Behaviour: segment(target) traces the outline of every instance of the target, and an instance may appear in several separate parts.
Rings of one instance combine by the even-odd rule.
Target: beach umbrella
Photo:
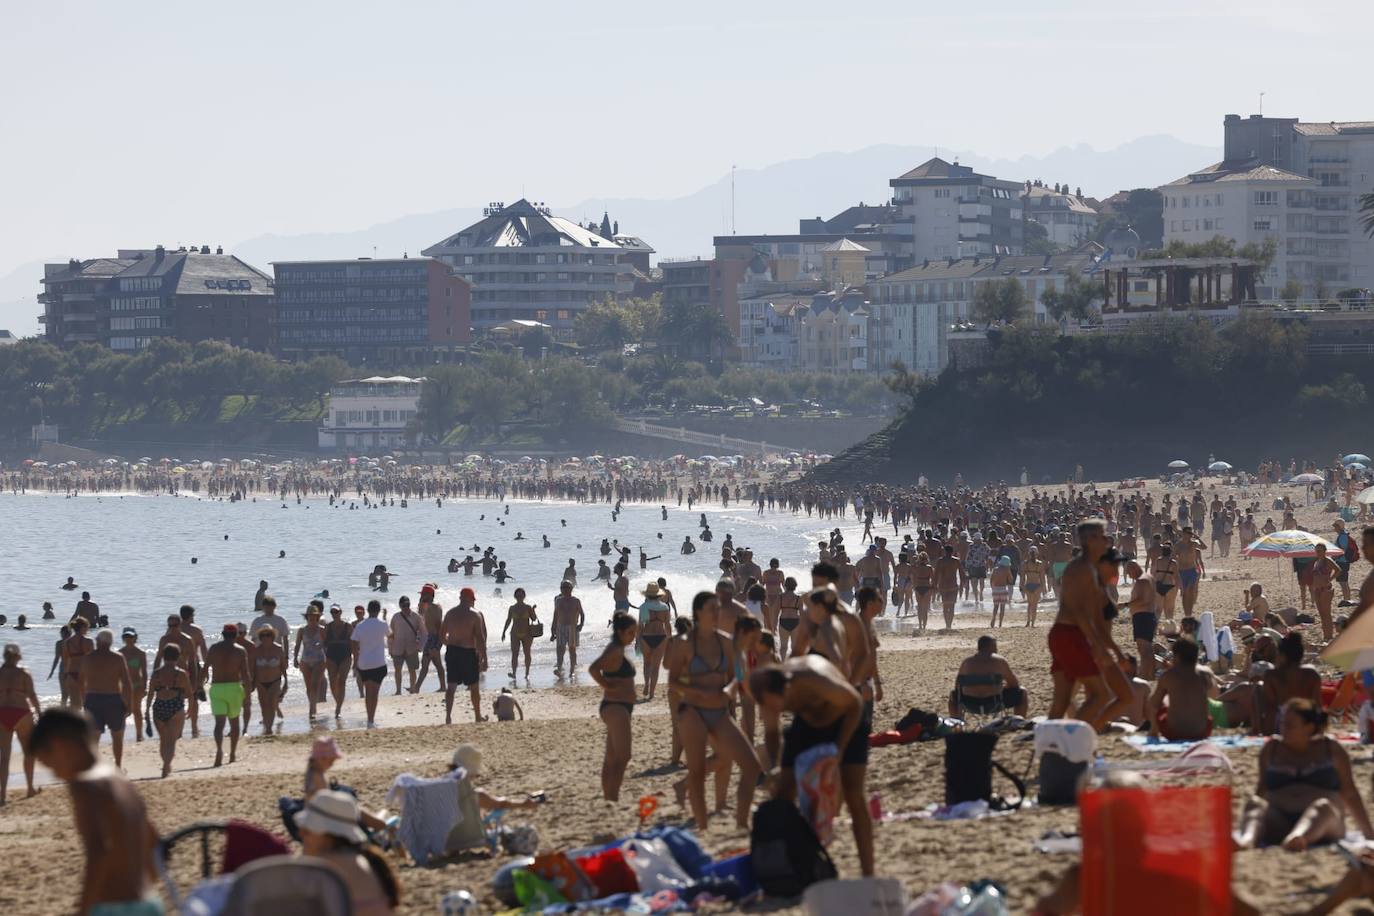
[[[1324,478],[1318,474],[1310,473],[1303,473],[1295,476],[1288,481],[1293,485],[1303,485],[1308,486],[1319,485],[1324,482]]]
[[[1367,464],[1360,462],[1352,462],[1346,466],[1348,469],[1356,471],[1364,471],[1368,469]]]
[[[1353,453],[1345,456],[1341,459],[1343,464],[1347,464],[1360,463],[1368,466],[1372,462],[1370,457],[1361,453]]]
[[[1348,625],[1342,633],[1320,652],[1320,656],[1323,660],[1348,671],[1360,671],[1374,668],[1374,614],[1367,613],[1360,616]]]
[[[1232,470],[1233,466],[1229,463],[1224,461],[1215,461],[1208,465],[1208,470],[1214,472],[1224,472]]]
[[[1181,470],[1190,468],[1188,462],[1179,459],[1168,462],[1168,468],[1172,469]]]
[[[1341,549],[1328,540],[1310,532],[1298,530],[1283,530],[1262,536],[1244,548],[1242,554],[1249,557],[1302,558],[1316,556],[1316,545],[1322,544],[1326,545],[1327,552],[1334,555],[1340,553]]]

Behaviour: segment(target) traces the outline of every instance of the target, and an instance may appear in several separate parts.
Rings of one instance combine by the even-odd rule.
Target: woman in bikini
[[[1004,556],[998,558],[989,579],[993,603],[992,616],[990,624],[994,628],[1004,626],[1006,611],[1011,599],[1014,574],[1012,570],[1010,557]]]
[[[674,620],[675,637],[669,639],[665,645],[663,664],[664,670],[671,671],[678,663],[674,660],[677,654],[685,651],[690,655],[690,643],[687,638],[691,632],[692,622],[687,616],[680,616]],[[668,707],[671,724],[671,758],[670,763],[674,766],[680,766],[682,762],[683,746],[678,722],[677,703],[668,691]]]
[[[604,691],[598,714],[607,728],[604,760],[601,772],[602,795],[609,801],[618,801],[626,769],[631,758],[631,717],[636,702],[635,679],[636,671],[627,654],[627,650],[634,645],[638,628],[635,618],[617,611],[613,617],[611,642],[588,668],[589,675]]]
[[[321,690],[325,668],[324,629],[320,624],[323,609],[313,601],[305,613],[306,626],[297,629],[293,653],[293,666],[301,671],[308,702],[308,715],[310,722],[315,718],[317,701],[321,698]]]
[[[1338,742],[1323,733],[1327,718],[1320,706],[1307,699],[1290,699],[1282,707],[1279,736],[1266,741],[1259,758],[1259,779],[1255,795],[1248,801],[1236,839],[1237,846],[1244,849],[1279,843],[1288,851],[1306,851],[1310,846],[1342,839],[1346,834],[1345,819],[1351,815],[1366,838],[1374,838],[1374,833],[1365,806],[1353,782],[1349,755]]]
[[[1161,546],[1160,553],[1151,564],[1150,571],[1157,593],[1161,596],[1164,615],[1167,620],[1172,621],[1178,592],[1176,587],[1178,572],[1177,560],[1172,556],[1172,547],[1166,543]]]
[[[86,635],[89,629],[89,623],[83,618],[77,617],[71,621],[72,635],[64,641],[62,650],[65,662],[62,677],[67,680],[67,693],[72,707],[79,710],[83,708],[84,698],[81,688],[81,668],[83,657],[94,651],[94,641]]]
[[[280,700],[284,692],[282,688],[287,661],[285,648],[275,642],[276,636],[275,630],[269,626],[263,626],[257,633],[258,642],[253,659],[253,685],[258,695],[260,711],[265,734],[270,736]]]
[[[912,588],[914,592],[918,622],[918,633],[926,630],[929,613],[931,608],[935,571],[926,551],[923,550],[917,553],[912,569]]]
[[[137,741],[141,742],[144,737],[144,721],[143,710],[148,681],[147,654],[137,646],[137,632],[131,627],[126,627],[122,633],[122,645],[118,652],[124,657],[129,671],[132,690],[131,712],[134,720],[134,731]]]
[[[35,760],[28,750],[28,738],[40,709],[30,672],[21,665],[22,655],[19,645],[9,643],[3,649],[3,661],[0,665],[0,806],[5,805],[13,737],[17,735],[23,759],[23,766],[27,787],[27,798],[36,794],[33,781]]]
[[[1022,566],[1022,586],[1027,600],[1027,627],[1034,627],[1036,620],[1036,614],[1040,600],[1045,588],[1046,578],[1046,571],[1044,562],[1040,558],[1038,548],[1032,545],[1028,552],[1028,557]]]
[[[675,652],[669,669],[670,697],[676,701],[679,726],[683,741],[688,770],[686,792],[698,831],[707,829],[705,790],[708,743],[727,766],[732,762],[741,769],[735,809],[737,827],[748,828],[755,786],[761,769],[752,747],[730,714],[730,697],[727,691],[734,678],[732,642],[717,632],[720,620],[719,604],[713,592],[699,592],[692,601],[693,627],[680,650]]]
[[[163,647],[161,655],[162,663],[152,675],[149,682],[144,711],[146,717],[156,729],[160,744],[160,754],[163,762],[162,775],[165,779],[171,772],[177,741],[181,736],[185,715],[186,701],[192,690],[189,674],[180,664],[181,647],[174,643],[169,643]]]
[[[780,562],[776,557],[769,561],[769,567],[761,573],[761,582],[765,589],[764,618],[764,628],[771,631],[776,631],[779,614],[780,601],[786,576],[780,568]]]
[[[783,658],[788,656],[790,636],[800,623],[802,604],[802,598],[796,593],[797,583],[794,577],[787,577],[784,582],[784,592],[779,596],[778,611],[778,634],[780,641],[780,653]]]
[[[668,639],[672,632],[672,610],[663,600],[662,590],[657,582],[650,582],[643,591],[644,600],[639,607],[639,648],[644,658],[644,695],[651,701],[655,696]]]
[[[742,729],[750,744],[754,745],[755,731],[755,701],[742,686],[747,683],[748,677],[758,662],[759,638],[764,631],[760,619],[749,615],[741,615],[736,618],[733,635],[733,642],[735,654],[735,695],[740,708]]]
[[[913,563],[913,555],[904,549],[899,556],[898,562],[894,570],[895,574],[892,602],[897,611],[897,616],[908,616],[912,607]]]
[[[347,694],[346,690],[347,680],[352,661],[351,626],[342,617],[342,608],[336,604],[330,607],[331,620],[324,628],[325,667],[330,692],[335,704],[335,718],[340,719],[342,706]]]
[[[518,668],[519,654],[523,646],[526,680],[530,675],[532,642],[533,644],[532,626],[538,622],[534,606],[525,603],[526,593],[523,588],[517,588],[514,592],[515,603],[508,608],[508,615],[502,631],[503,642],[509,629],[511,640],[511,666],[508,675],[511,679],[515,679]]]

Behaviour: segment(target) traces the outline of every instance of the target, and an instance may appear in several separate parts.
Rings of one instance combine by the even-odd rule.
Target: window
[[[1202,221],[1203,223],[1203,227],[1204,231],[1213,231],[1213,221],[1210,219],[1206,219]]]
[[[1254,194],[1254,203],[1258,206],[1276,206],[1278,202],[1278,195],[1276,191],[1256,191]]]
[[[110,330],[155,329],[163,326],[161,317],[155,316],[151,317],[111,317],[110,322]]]
[[[949,198],[951,195],[951,189],[947,188],[938,188],[934,190],[934,198]]]
[[[1132,283],[1132,290],[1139,293],[1148,292],[1149,290],[1149,280],[1134,280]]]
[[[1255,220],[1253,223],[1253,231],[1260,232],[1266,232],[1271,231],[1271,220],[1266,219],[1264,220]]]

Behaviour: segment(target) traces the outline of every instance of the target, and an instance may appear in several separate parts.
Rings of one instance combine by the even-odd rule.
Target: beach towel
[[[398,838],[406,850],[417,863],[425,864],[433,857],[444,853],[450,830],[463,820],[459,806],[458,783],[466,778],[466,771],[459,768],[443,776],[432,778],[421,778],[409,773],[403,773],[397,776],[386,796],[386,802],[399,808],[401,813],[398,828]]]
[[[1218,636],[1213,612],[1207,611],[1201,614],[1199,620],[1198,642],[1204,652],[1204,661],[1211,662],[1219,659],[1218,648]]]
[[[1169,741],[1164,739],[1141,734],[1124,736],[1124,741],[1140,751],[1150,753],[1179,753],[1184,752],[1201,743],[1196,741]],[[1265,738],[1257,736],[1235,735],[1215,735],[1207,738],[1207,743],[1226,749],[1259,747],[1264,744]]]
[[[828,742],[808,749],[797,756],[794,766],[796,777],[799,809],[802,815],[811,825],[822,845],[829,845],[834,835],[834,819],[840,803],[840,785],[838,763],[838,750],[834,744]]]
[[[1232,634],[1229,627],[1219,629],[1217,637],[1217,644],[1218,658],[1225,658],[1229,661],[1233,662],[1234,658],[1234,644]]]

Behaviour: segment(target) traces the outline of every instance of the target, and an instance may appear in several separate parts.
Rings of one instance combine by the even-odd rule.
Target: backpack
[[[1361,553],[1356,539],[1347,533],[1345,533],[1346,542],[1345,546],[1344,557],[1347,565],[1353,564],[1361,559]]]
[[[772,799],[760,805],[754,813],[750,839],[750,858],[754,874],[761,889],[769,897],[799,897],[811,884],[837,878],[837,870],[810,826],[794,803],[781,799]]]

